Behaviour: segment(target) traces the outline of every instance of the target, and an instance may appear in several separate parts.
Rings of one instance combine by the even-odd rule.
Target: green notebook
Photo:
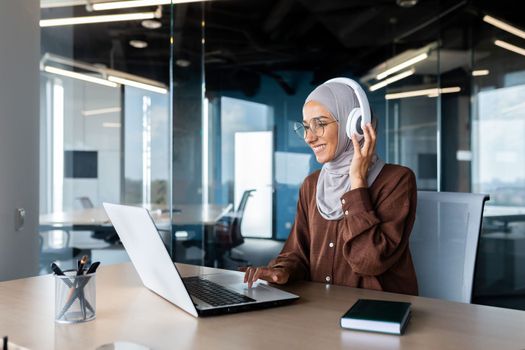
[[[359,299],[341,318],[341,327],[356,330],[360,330],[393,334],[403,334],[406,326],[410,317],[410,303],[406,302],[389,301],[379,300]]]

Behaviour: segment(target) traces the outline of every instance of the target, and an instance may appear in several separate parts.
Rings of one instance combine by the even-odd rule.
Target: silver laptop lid
[[[197,311],[183,283],[180,275],[172,261],[159,235],[156,227],[147,209],[122,205],[103,203],[104,209],[118,234],[129,256],[143,283],[146,287],[179,307],[193,316],[198,317]]]

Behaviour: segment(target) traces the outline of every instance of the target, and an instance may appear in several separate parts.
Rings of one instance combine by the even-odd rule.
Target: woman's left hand
[[[350,171],[351,189],[354,189],[363,187],[367,187],[367,182],[368,170],[371,164],[373,155],[375,154],[376,142],[376,134],[374,129],[370,123],[367,123],[363,129],[364,137],[364,143],[362,147],[360,147],[357,136],[358,135],[353,134],[352,141],[354,149],[354,155],[350,167]]]

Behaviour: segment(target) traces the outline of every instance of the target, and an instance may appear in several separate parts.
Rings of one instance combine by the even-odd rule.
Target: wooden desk
[[[54,287],[52,275],[43,276],[0,283],[0,331],[13,341],[31,349],[94,349],[100,345],[118,340],[132,341],[157,349],[366,349],[525,349],[525,312],[521,311],[443,301],[431,299],[307,282],[296,283],[284,288],[301,296],[300,300],[288,306],[251,312],[196,319],[144,288],[131,264],[102,267],[97,274],[97,320],[82,324],[64,325],[54,323]],[[413,315],[405,335],[397,336],[344,330],[339,327],[339,317],[359,298],[376,298],[411,302]],[[184,275],[217,271],[214,269],[185,265],[181,267]]]
[[[40,215],[40,226],[46,228],[52,229],[54,227],[71,227],[75,229],[79,227],[84,228],[98,229],[106,227],[111,227],[109,220],[103,208],[98,207],[65,212],[58,212]],[[227,205],[207,204],[209,205],[191,204],[173,204],[174,211],[172,217],[172,224],[177,225],[213,225],[218,219],[232,208],[231,204]],[[162,213],[162,209],[154,207],[151,211],[152,215],[156,222],[162,223],[164,221],[168,221],[168,213]]]
[[[224,215],[232,209],[232,204],[225,205],[213,204],[201,205],[203,204],[174,204],[171,225],[169,219],[169,213],[163,212],[162,208],[158,206],[152,206],[150,212],[166,244],[171,241],[172,252],[171,253],[173,259],[182,259],[177,255],[182,255],[180,251],[176,254],[176,247],[177,241],[184,241],[191,240],[200,241],[199,246],[202,251],[206,253],[206,241],[203,234],[213,229],[213,225]],[[92,231],[110,234],[115,232],[103,208],[98,207],[64,212],[58,212],[40,215],[39,231],[43,232],[55,230],[76,231]],[[189,236],[180,237],[175,231],[185,231],[187,230],[197,232]],[[200,260],[194,259],[188,262],[205,265],[206,261],[206,254]]]
[[[507,206],[493,206],[487,205],[484,209],[483,218],[489,227],[497,223],[502,223],[501,231],[508,233],[510,232],[509,223],[516,222],[521,222],[525,221],[525,207]]]

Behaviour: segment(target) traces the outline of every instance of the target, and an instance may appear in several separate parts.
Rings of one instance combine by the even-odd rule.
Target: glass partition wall
[[[123,251],[105,217],[86,216],[98,225],[73,225],[76,214],[96,212],[104,200],[148,207],[156,216],[157,224],[174,261],[237,269],[240,265],[263,265],[278,254],[294,222],[299,189],[305,177],[320,168],[308,145],[293,132],[293,122],[301,121],[304,99],[315,86],[338,75],[353,78],[364,86],[378,124],[377,153],[388,162],[406,165],[415,172],[419,190],[489,193],[491,199],[485,210],[483,230],[479,244],[473,302],[525,309],[525,282],[522,277],[525,231],[522,156],[523,114],[521,110],[525,44],[521,35],[525,22],[508,2],[442,0],[377,2],[253,1],[229,0],[186,3],[115,10],[104,14],[147,12],[151,18],[113,23],[42,27],[42,52],[41,215],[43,271],[49,258],[80,256],[84,250],[96,255]],[[97,15],[97,11],[84,5],[56,7],[60,0],[42,0],[42,19]],[[68,224],[55,225],[57,217]]]
[[[92,260],[107,264],[129,260],[102,207],[103,202],[118,203],[142,206],[148,208],[160,229],[167,246],[171,247],[171,137],[169,61],[170,57],[171,6],[153,6],[131,9],[98,10],[96,6],[100,1],[72,1],[41,0],[41,134],[40,205],[41,273],[50,272],[50,262],[55,262],[63,268],[75,268],[77,259],[86,254]],[[123,15],[134,18],[122,20]]]
[[[204,29],[203,4],[199,2],[173,5],[172,32],[172,49],[171,69],[173,94],[172,95],[172,145],[173,149],[172,158],[173,238],[172,260],[201,265],[205,264],[206,252],[205,246],[207,239],[212,239],[211,235],[216,222],[229,208],[220,205],[215,206],[206,201],[204,188],[206,168],[204,162],[207,155],[207,140],[205,112],[207,106],[204,99],[204,73],[203,69],[204,39]]]
[[[424,54],[429,56],[423,61],[413,64],[409,70],[403,70],[412,76],[390,85],[385,89],[386,117],[385,123],[386,155],[386,162],[404,165],[413,170],[416,176],[417,185],[419,190],[439,190],[439,152],[438,135],[440,115],[439,110],[441,94],[438,92],[440,87],[439,77],[440,73],[439,66],[440,49],[430,49]],[[410,59],[417,58],[418,52],[412,54]],[[405,74],[401,72],[392,74]]]
[[[470,184],[472,192],[490,193],[491,199],[485,211],[483,233],[481,237],[478,256],[477,283],[477,293],[474,299],[480,303],[514,308],[525,309],[525,275],[524,271],[525,253],[525,178],[524,159],[525,111],[522,107],[525,96],[525,44],[524,35],[517,36],[524,27],[520,16],[509,8],[505,13],[498,13],[491,9],[487,9],[477,31],[473,34],[471,88],[471,129],[464,132],[471,141],[470,163],[471,161]]]
[[[377,151],[386,161],[410,167],[416,173],[418,189],[436,191],[483,192],[491,196],[486,209],[477,262],[473,301],[480,303],[525,309],[525,289],[522,264],[525,248],[521,244],[524,228],[521,157],[522,141],[521,85],[523,78],[523,21],[509,2],[465,1],[443,1],[418,2],[373,3],[367,4],[316,3],[308,1],[272,2],[213,2],[205,5],[205,34],[204,67],[208,122],[203,130],[207,138],[207,200],[211,203],[246,205],[246,222],[251,205],[259,220],[272,223],[271,238],[285,240],[293,223],[299,187],[306,176],[320,167],[305,142],[293,134],[292,123],[301,120],[303,100],[317,84],[336,76],[346,76],[360,81],[366,89],[374,113],[379,121]],[[246,254],[232,255],[231,242],[226,247],[230,251],[222,265],[233,268],[241,264],[258,262],[258,256],[269,258],[278,251],[265,247],[267,229],[251,221],[242,223],[241,231],[246,238],[244,245],[234,246],[233,251]],[[265,201],[255,198],[271,186],[271,213],[264,210]],[[256,135],[267,133],[273,142],[258,145]],[[258,166],[265,163],[271,153],[272,163],[263,167],[271,175],[271,183]],[[250,195],[246,203],[240,199],[248,190]],[[243,248],[257,239],[255,249]]]

